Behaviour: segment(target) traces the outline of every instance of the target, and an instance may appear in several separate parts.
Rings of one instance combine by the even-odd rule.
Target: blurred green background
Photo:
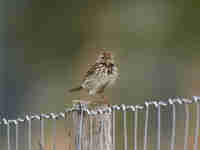
[[[200,83],[200,71],[199,67],[200,63],[200,22],[199,18],[200,10],[200,1],[198,0],[130,0],[100,0],[102,1],[92,0],[85,1],[79,0],[70,0],[64,1],[48,0],[0,0],[0,16],[1,20],[0,27],[0,42],[1,46],[0,51],[0,108],[1,116],[11,118],[31,112],[35,113],[44,112],[52,112],[63,111],[66,104],[70,104],[73,99],[80,98],[80,94],[65,94],[66,90],[79,84],[83,75],[88,68],[88,64],[92,64],[95,60],[96,54],[96,48],[106,48],[112,51],[116,56],[116,60],[120,68],[120,79],[114,87],[114,88],[106,90],[106,94],[112,104],[143,104],[146,99],[164,99],[170,96],[179,95],[184,96],[199,95]],[[183,111],[179,111],[180,117]]]

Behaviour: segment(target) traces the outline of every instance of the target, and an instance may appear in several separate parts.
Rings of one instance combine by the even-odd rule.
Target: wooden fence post
[[[108,106],[108,105],[98,103],[98,104],[91,103],[87,101],[75,101],[74,104],[75,107],[81,107],[80,111],[76,111],[72,112],[73,125],[72,129],[73,133],[73,137],[75,140],[74,145],[75,143],[75,147],[72,149],[79,150],[111,150],[113,149],[112,140],[112,114],[108,112],[100,114],[92,115],[88,115],[88,113],[82,110],[90,108],[90,110],[98,111],[96,110],[100,109],[109,107]]]

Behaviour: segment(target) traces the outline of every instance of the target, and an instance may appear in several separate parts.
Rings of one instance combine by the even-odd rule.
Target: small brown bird
[[[81,85],[75,88],[69,90],[69,92],[79,91],[83,89],[85,89],[89,94],[90,95],[94,96],[95,95],[100,94],[105,101],[103,93],[105,88],[110,86],[113,85],[119,76],[118,68],[115,63],[113,54],[109,51],[102,50],[98,52],[100,53],[99,54],[94,65],[92,65],[86,73],[82,81]]]

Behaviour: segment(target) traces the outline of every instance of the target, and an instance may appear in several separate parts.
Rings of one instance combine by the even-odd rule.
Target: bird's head
[[[104,50],[100,50],[96,61],[98,63],[105,63],[107,65],[114,64],[114,58],[113,54],[109,51],[107,51],[103,49]]]

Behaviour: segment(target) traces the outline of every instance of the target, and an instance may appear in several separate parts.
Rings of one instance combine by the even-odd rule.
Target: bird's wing
[[[83,81],[84,81],[90,76],[94,74],[98,66],[95,62],[95,64],[91,66],[90,67],[86,73],[85,73]]]

